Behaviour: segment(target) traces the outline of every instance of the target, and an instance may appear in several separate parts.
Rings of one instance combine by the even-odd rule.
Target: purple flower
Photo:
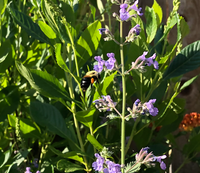
[[[109,32],[109,30],[105,28],[102,28],[98,29],[101,35],[104,34],[110,33]]]
[[[138,106],[138,105],[141,101],[138,99],[133,103],[137,106]]]
[[[29,171],[32,169],[30,167],[26,167],[26,172],[24,173],[33,173]]]
[[[147,101],[145,104],[148,110],[148,111],[152,116],[156,116],[158,113],[158,109],[152,105],[156,102],[156,99],[150,99],[148,103]]]
[[[109,161],[106,161],[107,166],[108,168],[108,172],[111,173],[121,173],[121,168],[120,170],[121,166],[122,165],[116,164],[114,162],[107,160]]]
[[[97,65],[94,65],[94,70],[98,72],[99,74],[104,68],[104,64],[105,66],[108,70],[112,70],[115,66],[116,59],[113,57],[115,56],[114,53],[107,53],[107,56],[110,58],[106,61],[102,60],[100,56],[95,56],[94,59],[99,62],[98,63]]]
[[[142,16],[144,14],[142,13],[141,12],[142,8],[141,7],[139,8],[137,7],[138,3],[138,0],[136,0],[132,6],[128,8],[131,9],[132,9],[136,11],[139,16]]]
[[[114,67],[116,60],[115,58],[110,57],[105,63],[105,65],[108,70],[112,70]]]
[[[95,157],[97,158],[96,162],[94,162],[93,161],[92,166],[95,171],[102,171],[103,170],[103,166],[105,159],[102,157],[97,153],[95,153]]]
[[[132,62],[132,67],[128,72],[133,69],[138,69],[142,71],[144,71],[144,66],[149,66],[153,65],[156,70],[157,68],[158,70],[159,66],[157,61],[154,61],[156,57],[156,53],[154,53],[151,57],[147,58],[145,56],[149,53],[145,51],[144,51],[142,55],[137,58],[135,62]]]
[[[154,156],[154,161],[156,161],[160,163],[160,166],[162,170],[165,170],[166,168],[166,164],[160,159],[164,159],[168,156],[165,155],[161,155],[163,156]]]
[[[141,29],[139,24],[138,24],[132,28],[129,32],[128,36],[133,34],[138,35],[140,34]]]
[[[126,21],[127,20],[131,17],[129,13],[126,9],[128,6],[127,4],[122,4],[121,3],[119,12],[120,14],[120,18],[122,21]]]
[[[102,96],[102,100],[101,98],[94,101],[92,102],[95,103],[95,107],[101,112],[101,110],[111,111],[113,107],[114,108],[115,107],[117,103],[112,101],[111,97],[109,96],[111,95],[106,95],[108,96]]]
[[[35,172],[38,173],[42,173],[39,171]]]

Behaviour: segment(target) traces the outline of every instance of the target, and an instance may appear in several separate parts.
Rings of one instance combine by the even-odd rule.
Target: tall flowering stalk
[[[117,118],[121,118],[121,165],[115,163],[108,159],[110,157],[106,157],[110,154],[105,154],[107,150],[105,149],[99,154],[97,153],[95,154],[96,160],[92,165],[93,169],[96,171],[107,173],[122,173],[135,172],[132,168],[139,167],[144,163],[147,167],[152,166],[155,161],[159,162],[162,170],[166,169],[166,164],[160,159],[164,159],[167,157],[165,155],[161,156],[154,156],[152,152],[148,153],[148,147],[144,148],[137,155],[136,153],[135,162],[125,166],[125,156],[128,149],[132,140],[135,128],[136,125],[141,116],[156,116],[159,111],[154,105],[157,99],[151,99],[143,104],[138,98],[134,103],[132,109],[127,107],[127,109],[130,114],[126,115],[126,90],[125,76],[128,75],[131,70],[137,70],[142,73],[146,71],[145,66],[152,66],[156,69],[160,68],[159,67],[158,63],[155,59],[157,54],[153,54],[150,58],[146,58],[147,53],[149,52],[145,52],[137,58],[135,62],[132,62],[132,66],[129,70],[125,71],[124,58],[124,53],[123,46],[129,42],[133,42],[137,38],[140,33],[141,29],[139,24],[135,25],[129,32],[125,40],[123,36],[123,22],[129,20],[137,15],[142,16],[141,10],[143,9],[137,7],[138,0],[135,1],[133,5],[130,5],[130,1],[125,1],[121,0],[121,3],[117,0],[112,1],[120,6],[119,16],[115,12],[113,15],[120,23],[120,41],[115,40],[113,35],[109,29],[103,28],[99,29],[99,33],[107,36],[103,39],[106,41],[112,40],[120,46],[120,53],[121,63],[119,67],[115,57],[114,53],[107,53],[108,60],[103,60],[101,56],[93,57],[97,62],[93,69],[100,73],[100,72],[104,70],[117,70],[122,78],[122,112],[120,113],[116,108],[116,103],[111,99],[110,95],[104,96],[94,101],[96,108],[100,111],[115,111],[118,115],[112,114],[106,116],[111,119]],[[125,122],[131,118],[137,120],[134,125],[131,135],[128,142],[127,146],[125,146]],[[137,13],[133,15],[128,14],[130,10],[134,10]]]

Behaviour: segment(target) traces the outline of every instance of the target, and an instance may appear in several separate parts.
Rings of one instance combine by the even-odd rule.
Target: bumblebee
[[[94,83],[95,81],[99,82],[100,78],[100,74],[97,72],[93,70],[94,71],[91,71],[87,72],[85,76],[82,78],[81,83],[81,87],[84,93],[86,91],[88,87]]]

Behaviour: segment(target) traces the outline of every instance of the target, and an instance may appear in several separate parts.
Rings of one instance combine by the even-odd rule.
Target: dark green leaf
[[[61,157],[74,160],[79,162],[83,164],[85,164],[82,157],[78,156],[82,154],[80,153],[79,153],[76,151],[74,151],[63,153],[59,150],[58,150],[51,146],[49,146],[50,150],[57,155]]]
[[[7,118],[7,114],[10,114],[14,112],[17,108],[20,102],[19,96],[18,87],[14,86],[9,86],[5,88],[3,88],[0,92],[0,121],[2,121],[6,119]]]
[[[17,23],[18,24],[27,32],[27,34],[35,38],[36,39],[37,39],[48,44],[52,45],[49,39],[42,31],[38,25],[39,24],[34,23],[31,18],[23,13],[18,11],[11,7],[10,8],[9,7],[11,14]]]
[[[36,102],[31,102],[30,107],[30,111],[31,115],[36,123],[40,124],[41,126],[45,127],[50,131],[62,137],[67,139],[71,142],[73,142],[73,136],[71,132],[67,127],[64,119],[60,113],[55,107],[51,105],[46,103]]]
[[[198,152],[200,151],[200,146],[199,148],[200,144],[200,134],[198,134],[191,139],[190,140],[184,147],[183,149],[183,153],[187,156],[190,156],[188,155],[195,151]]]
[[[174,59],[165,72],[163,76],[163,79],[168,79],[182,75],[190,71],[194,70],[200,66],[200,41],[197,41],[193,43],[184,48]]]

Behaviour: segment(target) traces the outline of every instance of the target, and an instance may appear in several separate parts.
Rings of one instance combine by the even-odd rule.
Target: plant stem
[[[125,114],[126,98],[126,87],[125,83],[124,64],[123,45],[123,23],[124,22],[120,21],[120,52],[121,62],[122,68],[121,66],[122,74],[122,83],[123,91],[122,95],[123,93],[122,104],[122,114],[121,131],[121,165],[124,166],[125,164]],[[124,173],[124,169],[122,167],[122,173]],[[123,2],[123,0],[122,0],[122,4]]]

